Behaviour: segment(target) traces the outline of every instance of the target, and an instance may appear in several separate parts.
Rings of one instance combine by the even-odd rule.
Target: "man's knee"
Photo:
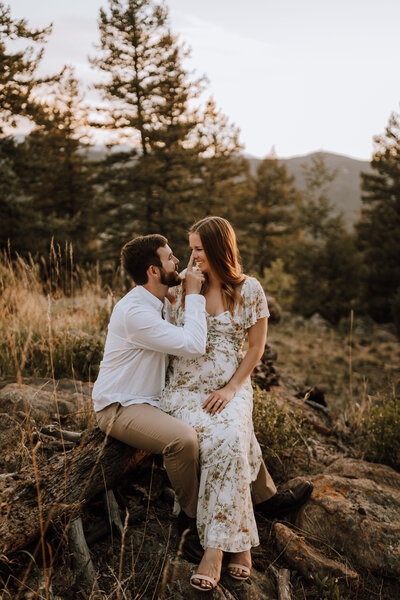
[[[163,454],[169,456],[172,454],[179,454],[187,461],[198,461],[199,449],[197,435],[196,431],[191,426],[187,425],[186,427],[182,427],[178,433],[177,437],[169,444],[165,447]]]

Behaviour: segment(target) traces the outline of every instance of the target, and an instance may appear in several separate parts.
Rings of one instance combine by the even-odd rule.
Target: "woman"
[[[238,258],[235,233],[227,220],[219,217],[208,217],[194,224],[189,233],[189,240],[196,265],[205,276],[202,292],[206,299],[208,332],[206,354],[196,359],[172,357],[160,407],[196,428],[199,438],[201,473],[197,518],[200,541],[206,550],[196,573],[190,580],[193,586],[204,591],[213,589],[219,582],[223,552],[232,554],[227,570],[235,579],[246,579],[250,576],[251,560],[250,548],[259,544],[249,485],[256,479],[261,463],[261,451],[254,434],[252,420],[252,390],[249,376],[264,351],[269,313],[264,293],[258,281],[243,274]],[[183,286],[176,289],[175,319],[177,325],[183,324],[185,291]],[[247,333],[248,348],[244,357],[241,350]]]

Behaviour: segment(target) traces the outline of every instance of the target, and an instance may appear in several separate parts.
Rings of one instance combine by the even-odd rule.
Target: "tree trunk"
[[[0,480],[0,554],[7,554],[23,548],[44,535],[50,523],[62,518],[71,520],[78,515],[84,505],[97,494],[113,487],[127,471],[133,468],[146,456],[145,452],[133,448],[112,438],[107,438],[98,428],[84,433],[78,446],[60,455],[53,456],[45,466],[36,469],[31,466]]]

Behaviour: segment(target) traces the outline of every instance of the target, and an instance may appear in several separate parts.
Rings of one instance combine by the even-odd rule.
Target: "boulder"
[[[346,557],[355,568],[359,567],[376,572],[382,572],[395,577],[400,577],[400,474],[386,466],[369,463],[360,460],[341,458],[329,466],[325,473],[313,478],[314,490],[311,498],[299,512],[296,521],[296,525],[306,537],[319,539]],[[303,478],[295,478],[290,485],[298,483]]]
[[[260,389],[269,391],[271,387],[279,385],[279,375],[276,370],[274,364],[277,359],[277,352],[274,350],[267,344],[263,354],[259,362],[256,366],[252,374],[252,380],[253,384],[258,386]]]
[[[274,297],[268,296],[267,297],[268,307],[270,312],[269,323],[274,324],[276,324],[280,322],[282,314],[282,310],[280,306]]]
[[[307,320],[307,325],[312,329],[323,332],[328,331],[330,328],[329,322],[324,319],[319,313],[315,313]]]
[[[53,386],[53,382],[48,380],[37,380],[34,382],[28,382],[20,383],[14,382],[6,383],[0,390],[0,411],[10,415],[18,413],[25,413],[35,420],[42,422],[48,421],[56,415],[64,416],[68,414],[76,413],[90,397],[90,393],[89,386],[80,382],[64,381],[56,382]]]

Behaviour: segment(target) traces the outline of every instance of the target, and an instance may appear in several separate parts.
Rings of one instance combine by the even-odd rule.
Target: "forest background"
[[[97,74],[101,101],[96,111],[89,108],[71,66],[55,76],[38,78],[37,73],[51,29],[32,30],[26,21],[14,19],[9,6],[0,1],[0,243],[6,262],[21,258],[36,266],[46,294],[61,288],[67,296],[81,287],[89,272],[102,279],[103,286],[124,291],[129,284],[119,273],[119,251],[124,242],[141,233],[163,232],[180,259],[187,256],[187,229],[193,221],[211,213],[229,218],[237,232],[245,271],[256,274],[284,308],[308,317],[317,312],[334,325],[354,313],[380,323],[392,323],[400,332],[400,122],[398,113],[391,114],[386,131],[375,139],[375,151],[368,172],[362,174],[362,207],[357,224],[350,230],[329,199],[329,186],[336,174],[327,168],[322,154],[316,154],[303,169],[303,188],[298,190],[285,165],[272,155],[259,163],[255,173],[243,153],[239,131],[219,109],[212,98],[203,103],[207,82],[187,70],[188,51],[170,29],[167,6],[149,0],[109,1],[99,16],[99,44],[90,61]],[[100,128],[118,136],[101,156],[91,153],[91,132]],[[23,120],[30,122],[30,133],[20,137],[13,133]]]

